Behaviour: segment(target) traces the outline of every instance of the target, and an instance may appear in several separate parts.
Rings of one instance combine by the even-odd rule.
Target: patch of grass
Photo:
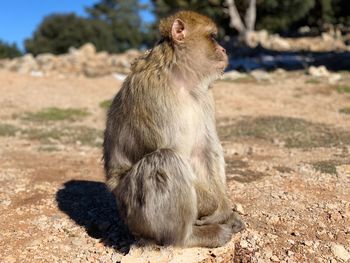
[[[309,79],[304,82],[307,84],[317,84],[321,83],[321,81],[317,79]]]
[[[290,173],[294,172],[294,170],[288,167],[284,166],[274,166],[273,168],[280,172],[281,173]]]
[[[248,163],[244,161],[235,159],[233,159],[230,158],[226,160],[226,167],[227,165],[226,169],[229,171],[233,169],[240,168],[246,168],[248,167]]]
[[[39,151],[46,152],[53,152],[60,151],[58,147],[54,145],[42,145],[44,146],[40,146],[38,149]]]
[[[333,160],[328,160],[326,161],[322,161],[316,162],[312,164],[314,169],[318,171],[323,173],[337,175],[337,171],[336,166],[337,165],[339,164],[335,161]]]
[[[349,114],[350,114],[350,107],[345,107],[347,108],[343,108],[339,110],[340,113]]]
[[[55,128],[47,129],[42,129],[36,128],[25,130],[23,131],[26,138],[32,140],[37,140],[43,143],[52,143],[53,141],[57,141],[64,144],[71,144],[80,143],[84,145],[100,147],[102,143],[102,131],[92,128],[84,126],[78,126],[76,127],[64,127],[61,129]]]
[[[8,124],[1,124],[0,122],[0,136],[15,136],[16,132],[20,130],[20,129],[12,125]]]
[[[248,137],[266,140],[270,142],[279,141],[283,141],[285,146],[291,148],[329,147],[333,146],[350,145],[350,131],[339,130],[325,125],[309,122],[301,119],[276,116],[267,116],[269,117],[247,118],[235,123],[219,127],[219,136],[223,139],[230,140],[236,137]]]
[[[112,99],[108,99],[110,100],[105,100],[99,103],[100,108],[107,110],[109,109],[112,103]]]
[[[336,87],[337,92],[342,94],[346,93],[350,93],[350,86],[346,85],[344,85]]]
[[[243,183],[248,183],[259,180],[266,176],[268,176],[268,174],[265,174],[257,171],[253,171],[248,169],[249,170],[234,170],[230,172],[237,175],[236,176],[228,177],[227,179],[228,181],[233,180]]]
[[[220,79],[220,81],[236,83],[255,83],[258,81],[252,76],[249,75],[245,76],[239,77],[235,79],[227,78]]]
[[[22,119],[30,121],[39,122],[58,121],[62,121],[66,120],[71,121],[75,121],[83,118],[89,115],[89,111],[88,113],[86,109],[68,108],[64,109],[53,107],[49,107],[51,108],[46,108],[41,110],[37,112],[31,112],[25,113]]]

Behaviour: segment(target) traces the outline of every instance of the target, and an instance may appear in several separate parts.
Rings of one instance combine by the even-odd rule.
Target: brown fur
[[[196,246],[215,247],[223,245],[230,239],[232,234],[241,230],[244,226],[238,216],[232,212],[231,206],[226,194],[226,182],[222,149],[216,133],[213,100],[209,84],[221,75],[227,64],[227,57],[223,48],[212,38],[217,29],[214,23],[208,18],[193,12],[183,11],[161,21],[159,28],[163,38],[158,45],[135,62],[131,69],[131,73],[114,99],[108,115],[104,141],[104,156],[107,184],[116,197],[121,214],[130,229],[135,235],[153,239],[159,244],[171,244],[181,246]]]

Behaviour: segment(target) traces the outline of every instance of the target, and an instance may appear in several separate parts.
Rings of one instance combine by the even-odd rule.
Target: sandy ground
[[[55,78],[51,77],[34,77],[0,71],[0,262],[221,262],[350,262],[350,109],[350,93],[345,90],[350,81],[350,73],[342,72],[342,81],[337,85],[331,85],[324,79],[314,79],[301,72],[271,74],[271,80],[259,82],[249,78],[237,81],[217,81],[214,86],[217,114],[218,129],[225,153],[229,196],[248,225],[246,230],[234,236],[226,246],[216,249],[159,247],[142,240],[135,241],[128,233],[118,217],[114,199],[105,188],[101,157],[101,133],[104,127],[106,110],[99,105],[102,101],[112,98],[122,83],[112,77],[91,79],[80,77]],[[88,112],[88,116],[53,121],[35,118],[35,114],[50,107],[79,109]]]

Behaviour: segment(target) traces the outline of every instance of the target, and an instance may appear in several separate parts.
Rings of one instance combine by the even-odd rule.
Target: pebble
[[[240,242],[240,246],[243,248],[247,248],[248,246],[248,242],[245,240],[241,240]]]
[[[274,262],[279,262],[279,258],[275,255],[274,254],[271,258],[270,256],[270,260]]]
[[[243,206],[241,204],[237,203],[236,202],[234,209],[236,211],[240,214],[244,215],[245,214],[244,211]]]
[[[304,241],[303,244],[309,247],[311,247],[313,244],[313,242],[311,241]]]
[[[337,244],[332,244],[331,246],[331,250],[334,255],[338,258],[346,262],[347,261],[350,259],[350,255],[349,251],[346,250],[343,245]]]

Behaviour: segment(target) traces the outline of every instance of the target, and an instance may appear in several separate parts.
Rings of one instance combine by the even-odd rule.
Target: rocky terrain
[[[56,76],[62,78],[69,76],[76,76],[97,77],[109,75],[115,72],[124,73],[122,74],[128,73],[131,64],[141,53],[137,50],[129,50],[122,54],[109,54],[105,51],[97,52],[95,47],[92,43],[88,43],[78,48],[71,47],[68,53],[61,55],[55,55],[48,53],[40,54],[35,57],[31,54],[27,54],[22,57],[11,59],[6,59],[0,60],[0,69],[16,72],[23,74],[28,74],[34,76]]]
[[[44,74],[21,74],[2,69],[0,75],[0,262],[12,263],[17,262],[247,262],[350,262],[350,256],[350,76],[349,72],[332,73],[323,68],[316,68],[305,71],[287,72],[280,69],[272,73],[254,71],[250,74],[231,72],[215,83],[213,89],[216,102],[218,132],[224,147],[229,195],[236,209],[243,217],[247,225],[247,230],[234,236],[226,246],[216,249],[159,247],[144,240],[134,240],[122,224],[117,214],[115,201],[105,187],[101,157],[101,145],[106,111],[111,99],[120,87],[122,75],[103,74],[90,78],[83,74],[65,74],[51,70]],[[40,67],[38,72],[46,72]]]
[[[115,73],[127,74],[131,65],[136,58],[140,56],[141,52],[137,50],[129,50],[122,54],[110,54],[104,51],[97,52],[93,44],[88,43],[78,48],[70,47],[68,54],[56,55],[48,53],[40,54],[35,57],[31,54],[27,54],[22,57],[11,59],[0,59],[0,70],[15,72],[39,77],[46,76],[53,76],[63,78],[74,76],[83,76],[91,78],[106,76]],[[276,34],[272,35],[265,30],[250,32],[247,36],[247,44],[250,49],[244,51],[246,56],[252,56],[256,53],[255,48],[260,47],[265,51],[274,52],[280,56],[287,62],[292,59],[291,54],[296,52],[301,54],[293,58],[297,61],[304,57],[300,63],[309,65],[313,63],[320,64],[318,61],[308,57],[307,54],[325,55],[329,52],[344,56],[339,59],[349,59],[350,43],[350,33],[344,34],[336,30],[325,32],[320,36],[291,38],[283,38]],[[274,67],[278,67],[278,64],[283,64],[283,61],[272,62],[273,58],[270,55],[264,63],[268,65],[272,63]],[[235,53],[236,48],[232,52],[235,60],[240,52]],[[327,56],[321,60],[324,63],[328,61],[329,57]],[[346,67],[348,66],[348,62],[338,61]],[[261,58],[257,60],[265,60]]]

